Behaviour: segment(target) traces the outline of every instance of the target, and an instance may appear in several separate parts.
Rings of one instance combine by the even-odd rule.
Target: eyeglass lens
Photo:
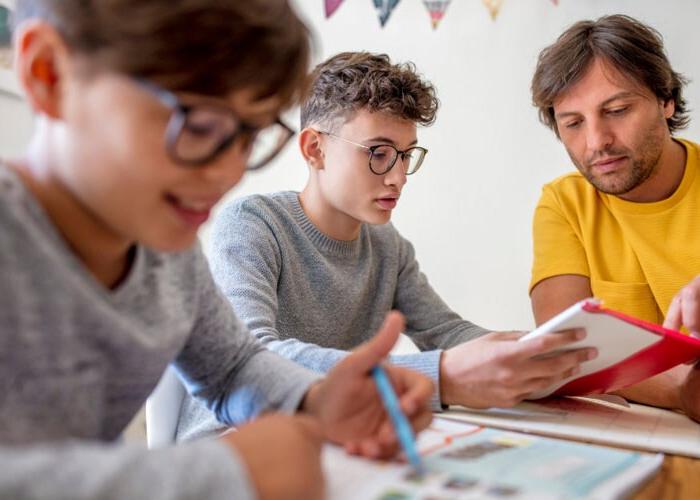
[[[408,176],[418,170],[422,163],[426,152],[420,148],[411,148],[405,151],[401,157],[399,157],[399,152],[393,147],[389,145],[382,145],[373,149],[370,161],[370,167],[375,174],[383,174],[390,170],[396,162],[402,160],[401,165]]]

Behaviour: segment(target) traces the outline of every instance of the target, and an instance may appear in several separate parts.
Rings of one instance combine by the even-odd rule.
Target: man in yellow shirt
[[[685,79],[672,69],[664,51],[661,36],[651,28],[627,16],[614,15],[577,23],[541,52],[532,84],[533,101],[538,108],[541,121],[553,130],[564,145],[578,172],[566,175],[544,186],[534,217],[534,261],[530,292],[535,320],[539,325],[575,302],[592,295],[602,299],[607,306],[647,320],[676,328],[684,326],[692,333],[700,333],[700,280],[693,280],[700,272],[700,146],[691,142],[674,138],[672,134],[689,122],[682,91]],[[684,365],[624,390],[619,394],[640,402],[681,410],[700,420],[700,368]]]

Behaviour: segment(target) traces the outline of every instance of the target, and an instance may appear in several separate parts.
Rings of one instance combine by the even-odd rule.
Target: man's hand
[[[670,329],[679,330],[684,326],[692,336],[700,338],[700,276],[697,276],[677,293],[673,299],[665,318],[663,326]],[[679,386],[680,409],[696,421],[700,421],[700,362],[695,361]]]
[[[444,352],[441,360],[440,387],[442,403],[457,404],[474,408],[501,407],[513,406],[532,393],[545,388],[555,382],[579,373],[579,363],[596,358],[597,350],[590,348],[577,349],[556,354],[552,352],[584,338],[586,333],[580,329],[571,331],[552,333],[521,342],[517,340],[524,332],[495,332],[457,346]]]
[[[693,336],[700,337],[700,276],[698,276],[676,294],[672,301],[664,321],[664,327],[676,330],[680,330],[684,326]]]
[[[700,363],[697,364],[691,368],[681,386],[680,391],[681,410],[691,418],[699,422],[700,422]]]
[[[361,454],[371,458],[386,457],[395,453],[398,447],[397,439],[390,420],[384,408],[370,370],[387,356],[404,327],[403,317],[398,312],[391,312],[374,338],[360,346],[333,369],[323,381],[313,386],[307,394],[302,409],[319,418],[327,438],[332,441],[343,445],[351,453]],[[416,432],[428,426],[432,418],[429,402],[433,391],[432,381],[422,374],[389,365],[383,365],[399,399],[401,408]]]
[[[322,499],[324,494],[324,484],[320,456],[323,434],[317,421],[309,416],[286,416],[277,414],[263,417],[241,427],[236,431],[225,434],[219,439],[238,451],[238,456],[244,461],[258,498],[262,500],[291,500]]]

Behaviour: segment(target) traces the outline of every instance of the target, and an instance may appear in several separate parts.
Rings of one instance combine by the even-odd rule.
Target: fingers
[[[690,332],[695,336],[700,336],[700,277],[696,277],[677,294],[672,301],[667,312],[664,322],[664,327],[677,330],[684,326]]]
[[[428,427],[431,423],[433,419],[433,414],[430,408],[426,408],[411,417],[410,421],[415,434],[417,434]]]
[[[564,381],[574,376],[579,374],[581,370],[579,366],[576,366],[554,376],[549,376],[531,379],[524,386],[519,396],[520,400],[525,399],[533,393],[538,392],[547,388],[558,382]]]
[[[409,422],[414,433],[417,434],[429,426],[433,419],[433,414],[431,408],[423,408],[409,418]],[[388,418],[381,426],[377,435],[380,442],[387,444],[395,443],[397,439],[396,429]]]
[[[690,332],[695,333],[700,332],[700,304],[698,303],[700,299],[700,292],[697,278],[689,285],[684,288],[681,292],[681,309],[682,323]]]
[[[681,299],[680,295],[676,295],[673,299],[670,305],[664,321],[663,326],[669,329],[678,330],[682,327]]]
[[[353,455],[357,455],[372,459],[387,458],[395,455],[398,450],[398,444],[394,442],[389,444],[382,444],[376,439],[367,438],[359,441],[351,442],[345,444],[344,447],[347,453]]]
[[[576,375],[581,371],[580,364],[597,357],[597,350],[593,348],[585,348],[548,355],[543,358],[533,358],[521,363],[517,370],[509,370],[510,377],[504,379],[498,391],[492,390],[492,396],[499,396],[495,399],[496,406],[507,407],[512,406],[534,392],[542,390],[557,382]]]
[[[513,346],[517,353],[523,358],[528,358],[548,353],[560,349],[585,338],[585,330],[581,329],[574,329],[558,332],[547,333],[535,338],[519,342]]]
[[[532,360],[532,369],[528,371],[532,378],[540,378],[553,377],[557,379],[566,378],[567,374],[575,370],[580,372],[580,364],[594,359],[599,355],[596,348],[585,348],[575,350],[563,352],[543,359],[536,359]]]
[[[385,365],[384,368],[391,381],[400,403],[401,410],[409,417],[421,409],[427,407],[435,389],[434,385],[431,379],[420,373],[407,369],[390,365]]]
[[[397,340],[399,335],[405,326],[403,315],[396,311],[391,311],[387,316],[382,326],[378,332],[373,338],[356,348],[352,354],[339,364],[342,370],[354,373],[360,373],[364,374],[370,371],[376,365],[382,361],[390,352]]]

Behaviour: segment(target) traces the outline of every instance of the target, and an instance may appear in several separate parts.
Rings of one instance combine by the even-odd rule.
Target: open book
[[[479,427],[436,418],[430,428],[419,435],[418,446],[427,470],[426,475],[417,475],[407,464],[381,463],[346,455],[342,449],[328,445],[324,446],[323,463],[328,483],[327,495],[330,500],[368,499],[373,500],[400,500],[504,498],[526,500],[553,500],[573,498],[613,499],[626,497],[657,471],[662,462],[663,455],[634,452]]]
[[[537,399],[552,395],[570,396],[611,392],[637,383],[680,364],[700,358],[700,340],[678,332],[604,308],[596,299],[587,299],[572,306],[520,339],[527,340],[546,333],[576,328],[585,328],[587,337],[566,348],[593,347],[598,348],[598,358],[581,364],[581,372],[573,377],[559,381],[547,388],[531,395],[529,399]]]

